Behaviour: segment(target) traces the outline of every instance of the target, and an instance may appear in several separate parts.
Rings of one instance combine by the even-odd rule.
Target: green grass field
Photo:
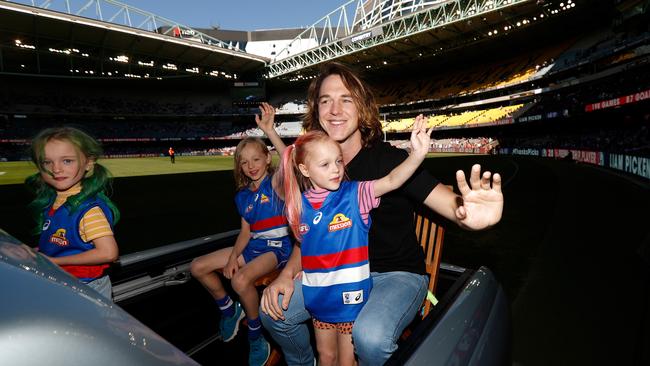
[[[114,177],[124,177],[154,175],[183,173],[213,171],[226,170],[231,170],[233,166],[233,156],[177,156],[175,164],[171,164],[168,157],[140,158],[102,159],[99,161],[110,170]],[[21,161],[19,162],[0,162],[0,185],[15,184],[23,183],[26,177],[36,172],[36,169],[30,161]],[[439,154],[429,154],[429,157],[455,156],[464,154],[441,153]],[[277,155],[274,155],[274,163],[277,164]]]
[[[168,157],[140,158],[102,159],[99,161],[110,170],[114,177],[123,177],[153,175],[198,172],[222,170],[231,170],[233,165],[233,160],[231,156],[190,156],[188,157],[176,157],[176,164],[171,164]],[[6,162],[0,163],[0,185],[9,184],[16,184],[24,182],[26,177],[36,172],[36,169],[31,161],[22,161],[20,162]]]

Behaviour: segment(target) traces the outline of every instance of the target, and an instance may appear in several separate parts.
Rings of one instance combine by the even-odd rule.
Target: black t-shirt
[[[421,204],[439,182],[426,171],[421,168],[400,188],[381,197],[380,205],[369,213],[372,221],[369,236],[370,271],[379,272],[404,271],[421,274],[425,274],[425,266],[423,253],[415,235],[413,218],[416,205]],[[408,153],[401,149],[396,148],[385,142],[380,142],[369,148],[362,148],[352,161],[346,165],[346,171],[349,178],[356,181],[375,180],[383,177],[408,157]]]

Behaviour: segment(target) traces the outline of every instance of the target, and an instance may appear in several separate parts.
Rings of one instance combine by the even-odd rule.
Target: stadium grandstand
[[[263,135],[253,121],[259,102],[266,101],[277,107],[276,128],[288,143],[301,133],[307,86],[323,62],[334,59],[354,67],[374,89],[380,109],[385,139],[403,147],[416,114],[423,113],[435,130],[431,152],[513,154],[565,157],[619,170],[650,179],[650,112],[650,38],[648,1],[627,0],[589,1],[512,0],[448,1],[353,0],[345,3],[306,28],[267,30],[196,29],[114,0],[0,1],[0,161],[28,160],[27,147],[32,136],[44,127],[63,124],[77,126],[97,137],[103,144],[108,157],[162,156],[173,143],[178,156],[229,154],[242,137]]]
[[[66,123],[82,127],[102,139],[110,155],[160,154],[169,141],[174,141],[180,154],[199,154],[232,146],[243,136],[262,136],[251,118],[260,102],[268,101],[278,108],[278,129],[283,137],[292,138],[300,134],[306,86],[321,63],[332,58],[356,67],[375,88],[387,140],[404,140],[416,114],[425,113],[441,141],[491,138],[490,150],[499,147],[502,153],[524,148],[578,149],[648,155],[647,118],[642,107],[647,105],[649,43],[647,3],[630,1],[585,2],[577,1],[349,1],[307,28],[258,31],[195,29],[115,1],[69,1],[1,1],[0,116],[0,160],[27,159],[23,151],[31,136],[46,125]],[[613,98],[634,99],[623,107],[626,123],[615,126],[626,143],[599,138],[608,129],[606,121],[599,122],[608,112],[586,108]],[[558,122],[571,127],[561,145],[549,146],[548,136],[530,136],[538,124],[553,131]],[[448,143],[433,143],[433,151]],[[624,136],[636,136],[633,142]]]

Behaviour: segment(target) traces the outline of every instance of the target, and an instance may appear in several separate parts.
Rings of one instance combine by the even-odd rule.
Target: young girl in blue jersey
[[[33,161],[39,172],[27,178],[25,183],[34,191],[36,198],[28,205],[37,223],[36,233],[40,235],[38,250],[56,264],[102,294],[111,300],[111,282],[105,270],[118,258],[118,247],[114,237],[112,228],[119,218],[119,211],[106,195],[110,182],[110,172],[97,161],[102,152],[99,143],[89,135],[75,128],[62,127],[45,129],[34,138],[31,147]]]
[[[352,365],[356,364],[351,335],[353,322],[366,301],[372,286],[368,261],[368,230],[370,226],[369,211],[379,205],[379,197],[400,187],[418,168],[429,149],[431,129],[427,131],[425,118],[421,115],[416,118],[411,137],[411,152],[408,158],[384,177],[373,181],[359,182],[346,181],[342,153],[340,145],[322,131],[312,131],[301,136],[284,151],[280,168],[286,205],[286,212],[289,225],[300,244],[304,305],[311,314],[313,319],[320,365]]]
[[[292,245],[284,212],[284,203],[275,192],[276,182],[271,163],[272,157],[266,145],[261,139],[250,137],[241,141],[237,146],[234,157],[234,175],[238,191],[235,197],[235,202],[241,218],[241,229],[233,247],[225,248],[195,259],[191,265],[191,273],[208,291],[216,301],[222,313],[220,327],[223,340],[227,342],[234,338],[238,331],[240,320],[246,315],[248,326],[248,335],[250,346],[249,365],[263,365],[269,357],[270,347],[261,332],[261,323],[259,317],[259,296],[254,284],[257,279],[286,263],[291,251]],[[264,102],[261,107],[262,117],[256,116],[257,124],[273,124],[274,108]],[[225,290],[216,270],[222,270],[224,277],[231,280],[232,287],[239,296],[242,305],[232,300]],[[277,151],[281,152],[282,144]]]

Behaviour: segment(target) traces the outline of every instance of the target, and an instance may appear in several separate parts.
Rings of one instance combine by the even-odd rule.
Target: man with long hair
[[[459,170],[456,176],[461,197],[439,182],[423,169],[419,169],[407,183],[397,190],[383,197],[379,206],[371,211],[372,223],[369,234],[369,259],[373,287],[368,300],[356,319],[352,333],[355,350],[361,365],[382,365],[397,348],[397,340],[407,325],[413,320],[427,293],[428,277],[425,270],[424,257],[413,230],[414,207],[423,204],[446,218],[469,230],[481,230],[496,224],[501,218],[503,203],[500,175],[487,172],[481,174],[479,165],[473,165],[468,186],[464,173]],[[313,80],[308,90],[307,109],[303,125],[307,131],[322,130],[340,144],[347,174],[350,179],[362,181],[381,178],[407,158],[408,153],[380,140],[383,135],[378,108],[371,90],[351,69],[339,63],[331,62],[323,66],[318,77]],[[303,304],[301,281],[294,278],[301,272],[300,248],[294,248],[289,262],[276,280],[264,290],[261,302],[263,324],[283,350],[288,365],[312,365],[313,357],[306,320],[310,317]],[[277,133],[271,129],[263,131],[270,137]]]

